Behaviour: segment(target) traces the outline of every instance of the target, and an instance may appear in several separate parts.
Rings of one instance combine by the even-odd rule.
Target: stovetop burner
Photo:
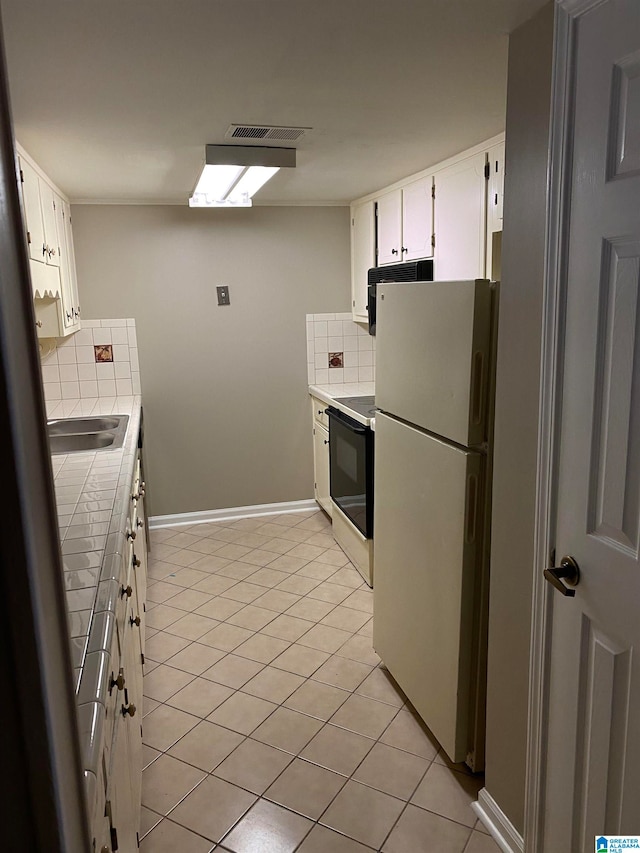
[[[371,395],[369,396],[362,396],[339,398],[335,398],[336,402],[340,403],[366,417],[374,417],[377,410],[375,406],[375,397]]]

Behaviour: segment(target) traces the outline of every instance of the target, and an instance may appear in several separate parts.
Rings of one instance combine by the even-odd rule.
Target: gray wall
[[[486,788],[519,831],[523,832],[529,659],[534,545],[534,520],[542,310],[544,237],[546,217],[546,180],[550,109],[553,24],[553,3],[548,3],[536,16],[513,33],[509,43],[504,220],[498,348],[489,631]]]
[[[348,311],[350,305],[349,208],[315,207],[259,207],[231,211],[190,209],[186,206],[73,206],[73,223],[82,314],[87,318],[135,317],[137,327],[145,425],[146,456],[151,514],[160,515],[313,498],[312,432],[307,390],[305,313]],[[215,287],[222,284],[230,287],[231,306],[218,308]]]

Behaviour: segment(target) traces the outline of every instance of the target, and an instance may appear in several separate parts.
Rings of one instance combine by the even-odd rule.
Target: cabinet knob
[[[142,519],[138,518],[136,523],[138,528],[143,528],[144,526],[144,522]]]
[[[132,627],[134,624],[138,627],[140,626],[141,622],[141,620],[139,616],[138,616],[134,618],[130,616],[130,623]]]
[[[325,444],[329,444],[329,440],[324,440],[324,444],[327,445]]]
[[[131,530],[127,532],[127,539],[130,540],[134,540],[136,537],[136,532],[132,530]]]
[[[100,853],[112,853],[111,848],[106,845],[105,845],[101,847]]]
[[[394,248],[394,249],[391,250],[391,254],[397,255],[399,253],[398,250]]]
[[[132,703],[127,706],[123,705],[121,711],[124,718],[128,715],[131,717],[135,716],[136,710],[136,706]]]
[[[42,321],[38,320],[35,324],[38,328],[42,328],[43,324]]]
[[[134,555],[133,560],[133,565],[134,567],[139,568],[141,565],[141,560]]]
[[[44,244],[43,243],[42,252],[42,253],[44,257],[47,253],[47,246]]]
[[[404,253],[408,251],[408,248],[406,247],[401,247],[402,254],[403,253]]]
[[[127,597],[131,597],[133,590],[130,584],[126,588],[124,587],[121,588],[121,598]]]
[[[125,678],[123,673],[123,669],[121,668],[117,677],[118,678],[114,678],[112,673],[110,680],[109,689],[111,691],[115,685],[120,691],[124,688],[125,684]]]

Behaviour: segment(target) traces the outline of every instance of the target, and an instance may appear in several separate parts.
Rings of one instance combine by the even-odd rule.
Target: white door
[[[34,169],[26,161],[21,158],[20,163],[22,192],[28,239],[29,258],[38,262],[45,263],[47,255],[45,233],[40,198],[40,189],[38,176]]]
[[[544,816],[543,851],[594,851],[594,836],[640,833],[640,124],[640,16],[637,0],[606,0],[576,20],[575,99],[569,126],[573,124],[565,346],[555,545],[557,565],[564,555],[574,556],[582,572],[573,599],[549,588],[552,608],[548,746]]]
[[[314,426],[315,498],[325,511],[331,514],[330,481],[329,466],[329,433],[327,429],[316,422]]]
[[[376,266],[375,247],[375,227],[374,202],[371,201],[352,207],[351,232],[352,311],[354,318],[360,321],[367,321],[367,303],[368,299],[367,280],[367,274],[369,269]]]
[[[457,282],[428,282],[379,285],[377,292],[376,363],[376,404],[381,410],[463,445],[478,445],[486,439],[486,411],[492,294],[488,281],[476,280]]]
[[[377,202],[377,215],[378,265],[399,263],[402,259],[401,245],[402,233],[402,203],[400,190],[396,190],[380,197]]]
[[[374,549],[375,564],[373,645],[380,657],[453,762],[465,761],[474,748],[471,742],[470,695],[472,672],[474,600],[480,542],[481,511],[478,502],[483,458],[478,454],[434,438],[379,412],[376,417],[376,460],[374,506]]]
[[[434,221],[435,225],[434,279],[439,280],[457,280],[483,277],[485,268],[485,244],[487,179],[485,173],[486,155],[481,153],[448,167],[435,175]]]
[[[429,176],[410,183],[402,189],[402,243],[401,252],[403,261],[408,261],[431,257],[433,253],[432,241],[433,229],[433,201],[432,194],[433,178]]]

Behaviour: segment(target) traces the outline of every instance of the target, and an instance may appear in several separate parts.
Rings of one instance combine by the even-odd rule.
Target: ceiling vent
[[[312,128],[291,127],[258,125],[260,126],[231,124],[225,135],[225,139],[256,140],[268,140],[294,142],[298,141]]]

